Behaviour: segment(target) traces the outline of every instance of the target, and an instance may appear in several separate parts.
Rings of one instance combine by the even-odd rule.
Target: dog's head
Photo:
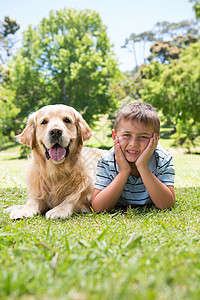
[[[56,105],[52,105],[46,106],[33,113],[29,116],[27,124],[25,128],[22,133],[16,136],[16,139],[23,144],[29,146],[32,150],[35,149],[41,153],[39,154],[46,154],[46,159],[58,164],[63,163],[68,155],[75,152],[82,146],[84,141],[88,140],[92,135],[92,131],[86,122],[78,112],[74,108],[61,104]]]

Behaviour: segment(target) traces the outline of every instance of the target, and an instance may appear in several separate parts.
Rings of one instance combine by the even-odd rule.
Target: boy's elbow
[[[104,212],[108,212],[111,211],[104,208],[96,206],[98,205],[93,205],[92,203],[92,208],[94,212],[100,213]]]
[[[158,208],[162,210],[172,208],[174,206],[175,202],[175,196],[174,187],[168,187],[170,191],[167,198],[163,201],[159,201],[158,205],[156,205]]]
[[[173,207],[174,207],[175,203],[175,199],[173,199],[169,202],[171,203],[164,204],[166,203],[161,203],[158,205],[156,205],[158,209],[159,208],[161,210],[169,209]]]
[[[96,206],[93,202],[92,200],[91,206],[93,211],[95,212],[99,212],[98,208]]]
[[[92,205],[92,209],[93,211],[98,213],[101,212],[95,205]]]
[[[93,200],[91,204],[91,206],[94,212],[100,213],[105,212],[110,212],[111,209],[109,209],[101,205],[97,202]]]

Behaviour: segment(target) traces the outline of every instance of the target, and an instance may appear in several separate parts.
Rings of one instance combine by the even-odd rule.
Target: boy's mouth
[[[127,150],[125,151],[129,154],[134,154],[135,155],[139,153],[139,151],[131,150]]]

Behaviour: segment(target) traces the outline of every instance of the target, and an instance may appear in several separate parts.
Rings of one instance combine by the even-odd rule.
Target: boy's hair
[[[117,131],[120,121],[123,120],[133,121],[135,120],[143,123],[146,125],[152,125],[154,129],[155,133],[160,134],[160,121],[157,113],[155,108],[150,104],[146,103],[134,102],[136,103],[129,103],[122,108],[118,113],[115,122],[114,127],[115,131]]]

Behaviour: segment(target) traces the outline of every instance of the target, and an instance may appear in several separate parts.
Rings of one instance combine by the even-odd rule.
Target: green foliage
[[[16,129],[16,122],[13,122],[20,110],[16,107],[15,102],[15,92],[9,88],[11,81],[11,75],[12,69],[8,63],[6,66],[6,60],[10,57],[12,53],[12,49],[15,43],[15,35],[17,31],[18,31],[20,27],[18,23],[12,18],[5,16],[4,21],[0,21],[0,113],[0,148],[7,142],[14,137],[14,133]]]
[[[48,18],[43,18],[39,25],[33,29],[30,25],[28,30],[24,32],[23,46],[19,51],[15,58],[13,87],[16,92],[17,100],[17,106],[21,111],[18,118],[23,119],[29,112],[35,110],[44,105],[60,103],[66,104],[72,106],[82,113],[87,122],[92,125],[99,114],[103,114],[116,107],[115,93],[111,93],[112,84],[120,78],[121,74],[117,67],[117,61],[112,51],[106,30],[106,26],[104,26],[98,13],[94,11],[88,10],[79,11],[75,9],[64,9],[56,12],[51,11]]]
[[[174,38],[170,41],[166,41],[162,42],[158,41],[153,44],[150,48],[151,55],[146,58],[150,61],[157,59],[159,60],[161,64],[166,63],[170,63],[171,60],[179,58],[180,54],[185,47],[186,46],[188,46],[192,43],[196,43],[199,39],[199,37],[194,35],[194,34],[189,33],[184,36],[178,36]]]
[[[193,8],[195,12],[196,16],[196,18],[200,18],[200,1],[198,0],[190,0],[188,1],[193,2]]]
[[[193,145],[197,142],[199,142],[198,137],[200,133],[199,119],[200,111],[200,97],[199,93],[200,87],[200,43],[195,43],[184,49],[180,55],[180,60],[174,60],[169,64],[163,64],[161,65],[157,62],[151,62],[151,64],[144,67],[142,71],[144,79],[142,80],[144,89],[140,91],[144,101],[149,102],[162,111],[164,116],[177,125],[177,142],[180,144],[184,144],[188,139]],[[187,146],[188,148],[188,141]]]
[[[14,101],[15,97],[15,93],[12,91],[5,88],[1,85],[0,86],[0,112],[1,110],[0,119],[0,148],[7,142],[12,139],[13,139],[16,131],[18,129],[19,123],[11,121],[15,119],[20,110],[17,108]]]
[[[4,19],[4,21],[0,21],[0,65],[1,67],[1,63],[5,63],[6,57],[11,55],[12,47],[13,47],[15,42],[14,37],[14,36],[19,29],[20,27],[18,23],[17,23],[15,19],[8,17],[10,16],[5,16]]]
[[[145,49],[147,45],[150,46],[151,55],[147,58],[149,61],[154,60],[157,58],[159,59],[161,63],[168,62],[172,59],[178,58],[181,52],[184,45],[188,45],[195,42],[199,40],[199,25],[198,20],[192,21],[194,20],[188,21],[186,20],[175,23],[171,23],[166,21],[161,22],[157,22],[152,30],[144,32],[138,34],[132,33],[129,38],[125,40],[124,48],[128,48],[133,53],[135,62],[135,66],[138,67],[138,58],[136,52],[136,47],[138,42],[141,48],[143,45],[143,52],[140,62],[145,62]],[[141,53],[141,51],[138,52]]]
[[[195,120],[191,119],[186,121],[181,120],[178,122],[177,129],[177,133],[174,135],[175,143],[178,146],[183,146],[183,144],[185,148],[189,150],[187,151],[190,152],[191,148],[197,146],[195,145],[200,145],[200,134],[199,136],[200,130],[200,122],[195,122],[193,121]]]
[[[76,214],[66,220],[48,220],[43,216],[39,216],[25,220],[11,221],[8,215],[3,212],[3,207],[14,204],[21,204],[25,203],[26,193],[25,184],[23,179],[27,161],[15,159],[18,155],[13,147],[4,152],[0,152],[0,196],[1,200],[0,223],[0,278],[0,299],[9,299],[109,299],[124,300],[128,299],[165,300],[169,299],[196,300],[200,297],[199,274],[200,265],[199,260],[200,251],[199,220],[200,207],[199,203],[200,193],[199,183],[200,175],[200,155],[177,154],[173,156],[176,170],[176,206],[170,210],[161,211],[155,208],[126,209],[127,211],[114,210],[110,213],[95,214],[91,213],[84,215]]]

